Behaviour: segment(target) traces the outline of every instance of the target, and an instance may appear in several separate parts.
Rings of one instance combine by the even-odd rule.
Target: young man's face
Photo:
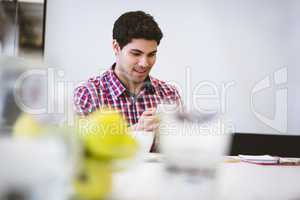
[[[142,83],[149,74],[152,67],[156,61],[157,43],[155,40],[136,39],[132,39],[132,41],[126,45],[121,49],[118,44],[114,39],[113,44],[113,49],[116,55],[116,67],[115,71],[119,78],[126,84],[137,84]]]

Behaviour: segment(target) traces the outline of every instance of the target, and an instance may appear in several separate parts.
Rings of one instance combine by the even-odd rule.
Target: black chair
[[[266,154],[274,156],[287,157],[300,157],[300,135],[281,135],[267,134],[245,133],[236,133],[232,135],[231,147],[229,153],[229,154],[234,156],[239,154],[254,155],[262,155]]]

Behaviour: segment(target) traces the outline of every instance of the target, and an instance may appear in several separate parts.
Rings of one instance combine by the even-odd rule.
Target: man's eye
[[[150,54],[149,57],[153,57],[157,55],[154,53],[155,54]]]

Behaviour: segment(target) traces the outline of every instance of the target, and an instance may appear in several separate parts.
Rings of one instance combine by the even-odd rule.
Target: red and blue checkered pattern
[[[92,112],[99,109],[104,106],[115,109],[120,112],[127,121],[129,126],[136,124],[144,111],[150,108],[155,108],[162,103],[176,103],[180,106],[182,104],[180,95],[175,87],[171,85],[150,76],[148,78],[138,95],[134,96],[130,95],[130,93],[118,78],[114,72],[115,63],[110,70],[108,70],[101,75],[91,78],[86,82],[81,84],[75,89],[74,96],[75,110],[80,115],[87,115]]]

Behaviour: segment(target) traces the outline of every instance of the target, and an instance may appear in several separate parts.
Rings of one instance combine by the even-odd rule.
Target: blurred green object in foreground
[[[137,151],[138,145],[136,140],[129,134],[129,130],[126,123],[118,112],[111,110],[106,109],[102,109],[101,111],[93,113],[87,117],[78,120],[78,132],[83,141],[85,149],[91,156],[101,160],[105,160],[124,159],[133,157]]]
[[[127,124],[118,112],[106,109],[102,109],[102,110],[95,112],[84,118],[78,119],[75,129],[75,133],[72,137],[80,136],[82,153],[78,166],[76,175],[73,181],[74,193],[75,199],[90,200],[97,200],[107,198],[111,192],[112,182],[112,173],[116,170],[115,163],[127,162],[134,157],[137,151],[138,147],[137,141],[132,136],[127,128]],[[41,115],[35,116],[24,113],[22,113],[17,120],[13,128],[13,133],[15,137],[22,137],[37,138],[58,133],[61,137],[66,132],[64,127],[60,127],[53,124],[53,119],[47,115]]]
[[[42,134],[44,128],[31,116],[28,114],[23,113],[20,116],[13,127],[13,134],[14,136],[31,137],[36,137]]]
[[[111,191],[112,181],[112,171],[110,163],[102,162],[98,160],[87,158],[81,163],[80,171],[74,183],[74,185],[76,192],[76,199],[79,198],[79,199],[88,200],[99,200],[104,198],[108,196]]]
[[[74,184],[76,192],[76,197],[86,200],[94,200],[103,199],[111,194],[112,178],[112,174],[114,171],[114,162],[123,161],[125,162],[134,157],[138,149],[138,142],[129,134],[129,130],[127,124],[119,113],[113,110],[107,109],[103,109],[97,111],[84,118],[77,119],[77,132],[82,140],[83,145],[84,157],[81,163],[78,176],[75,181]]]

